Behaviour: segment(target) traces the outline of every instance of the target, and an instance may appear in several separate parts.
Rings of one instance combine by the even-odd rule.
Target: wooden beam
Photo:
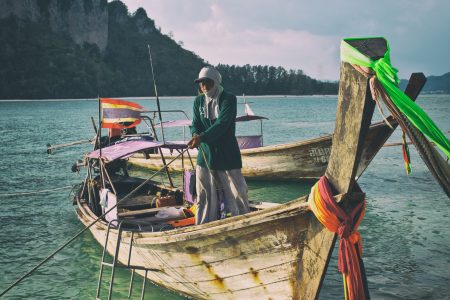
[[[336,117],[336,127],[333,136],[332,148],[328,166],[325,173],[331,184],[334,188],[335,192],[344,194],[350,192],[355,182],[355,178],[364,144],[366,134],[370,125],[375,105],[370,92],[369,79],[353,68],[350,64],[343,62],[341,65],[341,70],[337,110]],[[375,38],[371,39],[353,40],[348,43],[372,59],[377,59],[383,56],[387,49],[387,44],[385,39],[381,38]]]
[[[325,173],[330,183],[334,188],[336,194],[344,194],[340,200],[344,201],[353,190],[355,178],[364,144],[366,133],[370,125],[374,109],[375,103],[371,98],[369,80],[353,68],[349,63],[341,63],[338,103],[336,118],[336,127],[333,135],[332,148],[328,166]],[[317,299],[332,253],[336,239],[336,235],[325,229],[316,218],[312,217],[310,224],[311,231],[315,233],[316,237],[313,241],[321,244],[321,253],[327,255],[324,268],[314,294],[309,295],[309,298]],[[387,48],[387,44],[385,40],[381,38],[357,40],[350,44],[371,58],[376,59],[384,55]]]
[[[410,78],[407,86],[404,92],[408,97],[414,101],[416,100],[427,80],[426,76],[421,72],[417,72],[419,73],[413,73]]]

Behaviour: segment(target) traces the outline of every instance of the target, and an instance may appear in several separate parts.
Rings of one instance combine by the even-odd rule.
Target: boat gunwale
[[[244,228],[251,226],[260,226],[261,223],[270,222],[287,218],[297,215],[304,215],[310,212],[306,199],[307,195],[282,204],[270,207],[238,216],[210,222],[203,224],[177,228],[166,231],[158,231],[154,232],[148,231],[139,231],[135,236],[139,240],[138,244],[147,244],[149,239],[154,243],[167,243],[178,242],[181,240],[189,240],[198,238],[207,235]],[[81,203],[77,198],[77,213],[80,219],[87,225],[88,225],[98,218],[91,210],[87,203]],[[105,231],[108,227],[108,223],[103,220],[99,220],[95,225],[100,227]],[[124,229],[124,233],[132,231]],[[112,229],[117,232],[117,228]]]
[[[241,155],[250,155],[260,153],[271,152],[276,150],[285,149],[287,150],[291,148],[324,141],[325,140],[330,139],[331,143],[332,134],[328,134],[323,136],[315,138],[305,140],[289,142],[280,144],[270,145],[260,147],[245,149],[240,149]],[[380,121],[373,124],[369,127],[373,128],[387,126],[384,121]],[[396,121],[388,115],[387,119],[392,125]],[[166,158],[171,158],[177,155],[166,155]],[[129,157],[132,158],[141,158],[139,157]]]
[[[300,141],[297,141],[280,144],[272,145],[248,149],[241,150],[242,155],[248,154],[247,155],[256,153],[265,152],[269,152],[274,150],[294,148],[295,147],[312,143],[322,142],[323,140],[330,139],[330,143],[333,134],[328,134],[321,137],[314,138]],[[377,127],[388,126],[384,121],[380,121],[370,125],[371,130],[372,129]],[[386,119],[388,119],[392,126],[392,122],[397,122],[390,116]]]

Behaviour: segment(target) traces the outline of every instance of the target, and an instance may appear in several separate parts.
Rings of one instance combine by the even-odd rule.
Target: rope
[[[312,188],[308,200],[309,206],[318,220],[330,231],[339,235],[338,265],[339,271],[344,275],[344,285],[345,299],[352,300],[362,300],[366,299],[364,283],[363,282],[362,261],[362,248],[361,237],[357,229],[364,215],[366,204],[365,200],[357,204],[348,215],[334,200],[330,186],[326,176],[322,176],[316,184]]]
[[[352,67],[365,77],[369,79],[369,83],[371,94],[372,100],[376,102],[376,106],[386,125],[393,130],[394,130],[394,128],[389,122],[380,104],[379,97],[380,94],[378,90],[378,87],[376,79],[377,79],[375,73],[370,68],[357,65],[358,64],[352,64]]]
[[[90,224],[80,231],[57,249],[52,253],[44,259],[29,271],[19,278],[6,289],[0,293],[0,297],[6,294],[10,290],[14,287],[18,285],[24,279],[29,276],[40,267],[68,245],[100,220],[122,202],[129,198],[133,195],[143,186],[147,183],[155,176],[165,168],[163,167],[157,171],[133,190],[122,198],[123,199],[118,200],[116,204],[106,211],[100,216]],[[182,151],[179,155],[172,159],[167,165],[171,164],[174,161],[180,157],[184,152],[188,150],[187,148]]]
[[[345,39],[341,41],[341,60],[348,63],[371,68],[376,74],[377,79],[383,87],[383,93],[386,93],[396,107],[405,115],[409,122],[424,134],[440,148],[448,158],[450,155],[450,143],[441,131],[426,113],[402,91],[398,87],[399,80],[397,74],[398,70],[392,67],[390,60],[390,50],[389,45],[386,40],[387,51],[385,52],[384,57],[374,60],[364,55],[347,42],[360,39]]]
[[[406,174],[409,175],[411,172],[411,162],[409,149],[408,145],[406,141],[405,135],[405,131],[403,129],[402,132],[402,150],[405,167]]]
[[[350,63],[358,71],[370,69],[376,73],[376,78],[371,86],[372,96],[378,98],[378,95],[382,99],[390,112],[400,125],[403,131],[407,133],[410,139],[417,149],[423,160],[433,175],[444,190],[448,197],[450,197],[450,169],[448,165],[433,147],[433,144],[440,148],[446,157],[448,163],[450,156],[450,142],[426,113],[402,91],[398,87],[399,81],[397,75],[397,70],[391,66],[390,59],[390,50],[386,40],[387,50],[383,58],[373,61],[368,57],[364,55],[346,42],[355,39],[348,39],[341,42],[341,60]],[[410,164],[406,143],[403,143],[403,151],[406,170],[408,174]],[[431,141],[427,141],[426,135]]]
[[[448,165],[434,148],[433,144],[427,140],[423,133],[410,123],[409,121],[388,98],[384,99],[384,101],[391,113],[399,123],[402,128],[408,135],[410,139],[418,151],[422,159],[430,171],[449,198],[450,198],[450,169]]]
[[[25,195],[30,195],[43,193],[55,191],[71,188],[74,186],[70,185],[68,186],[66,186],[58,188],[42,190],[26,192],[16,193],[10,193],[0,194],[0,197],[20,196]]]

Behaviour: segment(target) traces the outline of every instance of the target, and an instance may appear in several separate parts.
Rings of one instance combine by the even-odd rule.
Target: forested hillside
[[[31,0],[27,1],[1,0],[0,5],[0,99],[94,98],[98,96],[113,97],[154,96],[153,82],[151,73],[148,47],[150,43],[159,96],[195,95],[197,88],[193,82],[201,67],[208,63],[193,52],[185,49],[169,36],[163,34],[150,17],[153,12],[140,9],[133,13],[129,12],[127,6],[119,1],[108,2],[104,0]],[[324,82],[311,78],[301,70],[287,70],[279,66],[221,65],[216,66],[223,75],[223,83],[226,88],[236,94],[259,95],[288,95],[337,94],[338,82]],[[430,76],[423,92],[450,93],[450,72],[441,76]]]

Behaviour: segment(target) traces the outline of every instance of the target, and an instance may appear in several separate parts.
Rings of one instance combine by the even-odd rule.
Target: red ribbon
[[[365,200],[355,206],[348,215],[334,200],[332,192],[327,178],[323,175],[319,180],[318,186],[320,195],[322,199],[321,206],[337,217],[337,219],[328,224],[323,224],[331,231],[337,233],[340,239],[339,243],[338,264],[339,271],[346,275],[347,287],[347,291],[348,299],[365,299],[365,295],[360,266],[360,261],[362,253],[361,237],[357,229],[363,217],[366,205]]]

